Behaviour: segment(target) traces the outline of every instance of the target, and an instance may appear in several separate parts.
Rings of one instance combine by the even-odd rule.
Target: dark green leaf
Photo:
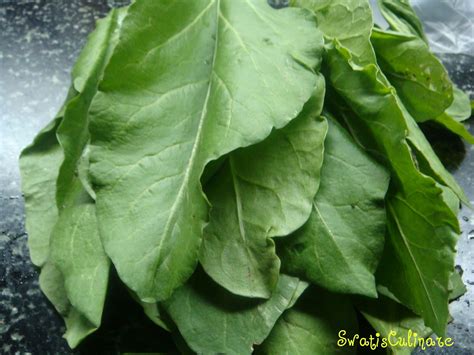
[[[418,339],[428,337],[433,331],[425,326],[422,318],[418,317],[409,310],[398,303],[384,296],[380,295],[378,299],[374,300],[364,299],[360,299],[355,303],[358,309],[368,321],[377,333],[375,337],[385,338],[389,339],[392,343],[400,338],[410,341],[410,347],[404,347],[396,346],[390,347],[391,353],[398,355],[410,355],[418,343]]]
[[[110,61],[91,109],[91,136],[90,172],[96,193],[97,213],[104,245],[122,280],[146,303],[165,299],[189,278],[196,266],[203,228],[208,216],[208,206],[201,189],[200,179],[206,164],[240,147],[252,145],[266,138],[273,128],[281,128],[295,118],[311,95],[318,77],[316,73],[322,50],[322,37],[314,28],[315,20],[307,11],[291,9],[274,10],[263,0],[141,1],[131,4],[123,25],[123,35]]]
[[[210,280],[200,269],[193,276],[189,282],[175,292],[169,301],[165,301],[165,306],[172,319],[176,324],[181,334],[191,349],[200,354],[220,353],[229,354],[251,354],[254,345],[262,343],[268,335],[279,317],[290,305],[294,300],[295,293],[301,293],[300,280],[284,275],[280,275],[277,287],[269,300],[256,300],[233,295]]]
[[[359,294],[376,297],[374,274],[383,250],[385,229],[385,213],[383,202],[388,186],[389,177],[386,171],[369,157],[333,119],[329,119],[329,129],[325,144],[325,149],[320,188],[314,201],[312,214],[306,225],[292,235],[278,242],[278,253],[281,257],[284,271],[301,277],[334,292]]]
[[[209,182],[205,191],[212,206],[209,224],[205,227],[200,259],[201,263],[208,274],[219,284],[235,294],[250,297],[270,298],[279,277],[280,261],[275,252],[275,245],[271,238],[288,235],[305,223],[311,213],[312,203],[318,187],[323,155],[323,146],[327,128],[326,119],[318,118],[322,104],[315,113],[312,107],[305,109],[300,116],[283,129],[275,131],[263,142],[232,153],[223,167]],[[318,92],[317,99],[323,96]]]
[[[353,51],[351,46],[340,44],[339,37],[345,38],[351,34],[341,25],[339,33],[335,32],[327,40],[327,58],[325,71],[330,89],[329,99],[332,109],[361,144],[389,167],[392,173],[393,186],[387,200],[389,205],[389,231],[384,256],[377,272],[381,283],[406,305],[424,318],[425,322],[439,334],[444,335],[448,318],[448,283],[454,264],[456,234],[459,230],[457,218],[444,198],[443,190],[438,183],[448,186],[462,199],[467,200],[458,184],[442,165],[413,119],[404,107],[375,62],[362,66],[357,52]],[[366,18],[355,17],[350,21],[365,21],[372,24],[371,14],[366,13]],[[418,170],[418,160],[423,160],[424,172]],[[320,16],[330,16],[332,12],[322,11]],[[325,22],[332,22],[328,17]]]
[[[291,309],[286,310],[275,325],[268,337],[261,346],[256,349],[256,354],[267,354],[271,355],[282,354],[290,355],[299,354],[303,355],[324,354],[356,354],[356,347],[338,346],[339,335],[342,335],[341,331],[345,332],[345,337],[352,338],[358,331],[357,317],[350,301],[344,296],[334,294],[318,289],[308,289]]]
[[[442,114],[453,103],[453,86],[446,70],[439,60],[431,53],[427,44],[417,36],[385,31],[374,29],[371,38],[377,57],[377,62],[390,82],[396,89],[398,95],[412,116],[419,122],[433,119]]]
[[[420,20],[411,6],[409,0],[378,0],[378,2],[381,12],[386,20],[390,25],[390,29],[406,34],[412,34],[417,36],[426,42],[428,42],[425,35],[422,24]]]

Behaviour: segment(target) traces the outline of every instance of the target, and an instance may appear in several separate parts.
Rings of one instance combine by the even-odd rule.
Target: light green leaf
[[[447,114],[457,121],[460,122],[464,121],[470,118],[472,113],[472,109],[471,104],[469,97],[465,92],[458,88],[459,87],[454,86],[454,99],[450,107],[446,110],[446,114]]]
[[[39,133],[32,144],[23,150],[20,159],[20,168],[22,179],[22,189],[25,201],[26,219],[26,228],[28,232],[28,243],[31,259],[34,264],[41,267],[46,261],[49,253],[49,243],[51,231],[56,222],[58,213],[55,202],[56,186],[56,181],[60,163],[63,157],[62,150],[56,138],[56,130],[63,116],[59,115]]]
[[[137,0],[130,7],[123,24],[123,34],[109,64],[91,109],[91,139],[90,171],[96,195],[98,219],[106,252],[111,258],[122,280],[146,303],[166,299],[191,276],[197,263],[202,231],[208,216],[208,205],[201,190],[200,179],[206,164],[238,148],[255,144],[268,136],[273,128],[281,128],[296,117],[313,92],[318,76],[315,72],[319,66],[322,49],[322,36],[316,31],[314,18],[307,11],[292,9],[274,10],[263,0],[246,0],[151,1]]]
[[[68,198],[69,191],[74,190],[75,182],[78,178],[78,164],[83,153],[85,147],[89,140],[88,113],[92,99],[97,91],[98,83],[102,76],[105,67],[118,40],[120,26],[127,9],[113,9],[105,19],[98,21],[96,30],[92,32],[75,65],[72,72],[74,87],[78,94],[68,102],[65,108],[63,119],[57,130],[57,138],[64,152],[64,156],[57,180],[57,189],[56,198],[59,210]]]
[[[408,127],[408,132],[407,141],[416,159],[417,166],[420,171],[425,174],[432,177],[439,184],[451,189],[461,201],[467,205],[471,204],[470,203],[463,190],[451,174],[446,170],[423,133],[414,120],[409,114],[400,102],[398,105],[404,117]],[[453,215],[458,214],[454,212]]]
[[[233,152],[224,166],[209,182],[205,190],[212,206],[209,223],[204,230],[200,261],[207,273],[219,284],[235,294],[248,297],[270,298],[278,280],[280,265],[280,261],[276,255],[274,242],[270,238],[288,235],[305,223],[311,213],[312,203],[318,187],[323,155],[324,140],[327,130],[327,121],[319,116],[321,104],[316,112],[310,107],[305,109],[300,116],[283,129],[275,131],[264,141],[253,146]]]
[[[279,317],[294,299],[294,294],[300,292],[300,280],[284,275],[280,275],[277,287],[269,300],[256,300],[233,295],[210,280],[200,269],[193,276],[188,283],[177,290],[169,300],[165,302],[165,306],[172,319],[176,324],[181,334],[191,349],[200,354],[214,354],[218,353],[243,355],[252,353],[254,345],[261,344],[268,335]]]
[[[68,328],[67,338],[69,332],[74,332],[76,341],[69,341],[72,348],[84,337],[100,326],[102,314],[107,288],[110,262],[104,251],[99,237],[94,202],[83,188],[78,180],[75,187],[75,194],[73,199],[72,191],[69,192],[69,197],[52,232],[50,246],[51,250],[49,261],[63,274],[65,293],[74,311],[75,317],[65,321]],[[78,331],[83,331],[82,338]],[[74,324],[77,320],[80,324]],[[69,329],[71,326],[74,330]]]
[[[275,325],[268,337],[261,346],[256,349],[256,354],[282,355],[290,355],[299,354],[303,355],[324,354],[356,354],[356,347],[338,346],[339,335],[341,331],[345,331],[345,337],[351,338],[358,332],[358,323],[354,309],[349,299],[344,296],[313,288],[306,291],[301,297],[293,308],[286,310]]]
[[[66,115],[71,129],[75,129],[84,119],[87,108],[79,114],[81,120],[76,120],[77,116],[72,115],[70,106],[79,106],[75,102],[82,102],[80,97],[85,89],[86,78],[92,74],[101,52],[98,47],[108,40],[107,35],[112,22],[108,20],[98,22],[98,29],[94,31],[74,67],[72,76],[74,84],[70,89],[64,104],[56,118],[40,132],[33,143],[22,152],[20,159],[20,167],[22,175],[22,189],[25,197],[26,219],[26,226],[29,233],[28,241],[31,259],[35,265],[40,266],[44,264],[48,256],[50,235],[58,216],[58,211],[55,203],[56,189],[60,166],[65,158],[56,136],[57,128],[64,125]],[[76,137],[74,133],[70,135],[73,139],[64,143],[75,146]],[[74,174],[75,168],[74,163],[70,168],[71,174]],[[123,13],[124,10],[114,10],[114,13]],[[82,153],[82,144],[79,145]],[[67,135],[62,139],[67,140]],[[65,185],[61,181],[59,185]]]
[[[374,274],[383,250],[385,229],[385,213],[383,202],[388,187],[389,175],[380,165],[373,161],[333,119],[329,119],[329,129],[325,144],[325,151],[321,179],[321,185],[314,201],[312,213],[308,222],[302,228],[292,235],[279,241],[277,250],[283,264],[283,270],[334,292],[359,294],[376,297]]]
[[[291,6],[299,7],[309,9],[315,14],[318,24],[318,28],[324,35],[328,39],[338,38],[341,43],[346,47],[350,49],[354,56],[354,60],[360,65],[375,62],[375,55],[373,49],[368,40],[372,31],[373,25],[371,20],[372,12],[368,0],[290,0]]]
[[[396,89],[398,95],[411,115],[419,122],[433,119],[442,114],[453,103],[453,85],[446,70],[439,60],[431,53],[427,44],[417,36],[385,31],[374,29],[371,38],[377,57],[377,62],[389,81]]]
[[[81,342],[83,338],[94,331],[97,327],[93,324],[89,323],[87,319],[81,314],[70,304],[66,290],[64,286],[64,280],[63,276],[53,263],[47,262],[44,265],[41,271],[39,280],[41,289],[57,310],[63,317],[66,324],[67,330],[64,336],[71,348],[75,347]]]
[[[462,279],[462,276],[456,269],[452,274],[450,278],[449,288],[450,294],[450,301],[454,300],[460,297],[466,293],[467,289]]]
[[[456,134],[467,141],[467,142],[474,145],[474,137],[469,131],[463,123],[458,121],[451,116],[446,113],[443,113],[434,120],[440,124],[451,132]]]
[[[154,304],[142,302],[138,300],[137,302],[138,302],[142,305],[144,312],[149,319],[154,323],[164,329],[170,332],[171,328],[163,319],[162,311],[157,303],[152,303]]]
[[[377,0],[382,14],[392,30],[406,34],[412,34],[417,36],[428,44],[421,21],[411,6],[409,0]]]
[[[28,197],[34,199],[31,206],[27,206],[32,230],[31,249],[33,258],[37,260],[40,254],[40,265],[46,265],[41,274],[41,288],[65,319],[67,330],[65,336],[70,346],[75,347],[86,336],[99,327],[107,286],[109,267],[109,261],[105,254],[99,237],[95,214],[95,205],[84,189],[77,175],[77,166],[87,139],[87,111],[91,98],[95,93],[101,70],[106,60],[106,52],[110,51],[116,41],[119,20],[124,10],[113,10],[107,18],[98,22],[97,28],[91,35],[73,71],[74,87],[70,92],[66,103],[57,118],[35,141],[32,147],[24,151],[22,162],[24,171],[25,191]],[[35,164],[41,164],[41,168],[34,170]],[[37,215],[38,211],[44,211],[44,215]],[[59,205],[56,209],[55,196]]]
[[[165,330],[170,331],[174,328],[174,324],[170,321],[168,316],[164,312],[162,305],[159,303],[148,303],[141,301],[137,295],[132,291],[128,290],[132,298],[142,307],[145,314],[151,321],[157,325]]]
[[[470,100],[468,95],[461,90],[455,86],[454,89],[454,99],[452,105],[442,114],[435,118],[435,122],[436,122],[455,134],[456,134],[466,140],[469,144],[474,144],[474,138],[462,122],[470,118],[472,111]]]
[[[396,346],[390,347],[391,354],[400,355],[410,355],[418,343],[418,339],[428,337],[433,331],[426,327],[422,319],[400,304],[384,296],[380,295],[378,299],[371,300],[367,299],[357,301],[356,305],[358,309],[379,335],[382,338],[387,338],[393,343],[399,338],[406,339],[407,342],[410,341],[411,347],[404,347]]]

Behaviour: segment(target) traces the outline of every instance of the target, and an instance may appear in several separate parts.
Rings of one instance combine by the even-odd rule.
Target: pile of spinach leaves
[[[445,335],[449,300],[463,293],[462,281],[453,268],[459,229],[457,214],[460,202],[467,203],[464,193],[439,160],[420,128],[428,120],[474,143],[462,122],[472,114],[469,98],[451,82],[445,68],[430,51],[422,27],[407,0],[379,0],[379,6],[391,29],[383,30],[374,26],[368,0],[295,0],[286,9],[274,10],[263,0],[136,0],[129,7],[113,10],[95,29],[72,70],[72,82],[66,101],[55,118],[22,153],[20,160],[32,262],[41,268],[40,287],[66,321],[66,338],[72,349],[100,326],[112,267],[133,297],[157,326],[169,331],[181,349],[199,353],[323,354],[356,350],[336,346],[340,329],[355,335],[362,317],[383,337],[393,329],[403,336],[410,328],[422,336]],[[393,352],[405,352],[411,349],[393,348]]]

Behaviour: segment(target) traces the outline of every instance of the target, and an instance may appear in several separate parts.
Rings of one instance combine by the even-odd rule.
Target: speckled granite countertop
[[[36,133],[53,117],[63,100],[69,85],[69,71],[88,34],[93,28],[96,19],[105,15],[109,8],[106,0],[0,0],[0,354],[21,354],[72,353],[61,336],[64,330],[63,322],[40,291],[37,280],[39,274],[29,261],[24,224],[24,208],[20,190],[18,163],[18,156],[22,148],[29,144]],[[108,317],[107,306],[104,315],[107,333],[99,332],[81,346],[78,353],[117,353],[119,348],[123,351],[156,351],[159,330],[151,326],[134,304],[130,303],[115,290],[115,299],[109,307],[127,310],[121,319]],[[459,214],[464,232],[459,241],[458,263],[463,270],[463,278],[469,292],[450,306],[454,321],[449,327],[449,333],[455,340],[456,346],[442,353],[462,354],[474,354],[474,263],[474,212],[465,209]],[[455,82],[472,93],[474,86],[474,58],[467,56],[453,56],[445,55],[442,59],[447,65]],[[474,205],[474,148],[466,147],[466,155],[454,173]],[[171,344],[160,344],[160,351],[174,350]],[[471,119],[471,131],[474,131],[474,123]],[[443,352],[438,349],[431,351],[438,354]],[[143,348],[144,343],[150,344],[150,348]],[[463,151],[462,144],[456,151]],[[448,143],[450,149],[455,144]]]

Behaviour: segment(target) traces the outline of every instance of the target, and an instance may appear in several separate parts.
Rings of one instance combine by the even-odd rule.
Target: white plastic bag
[[[422,21],[433,51],[440,53],[462,53],[474,56],[474,0],[412,0],[413,7]]]
[[[436,53],[460,53],[474,56],[474,0],[411,0],[411,4],[422,22],[432,50]],[[377,7],[377,0],[371,0],[374,10],[375,20],[377,24],[383,28],[387,28],[387,24],[383,19]]]

